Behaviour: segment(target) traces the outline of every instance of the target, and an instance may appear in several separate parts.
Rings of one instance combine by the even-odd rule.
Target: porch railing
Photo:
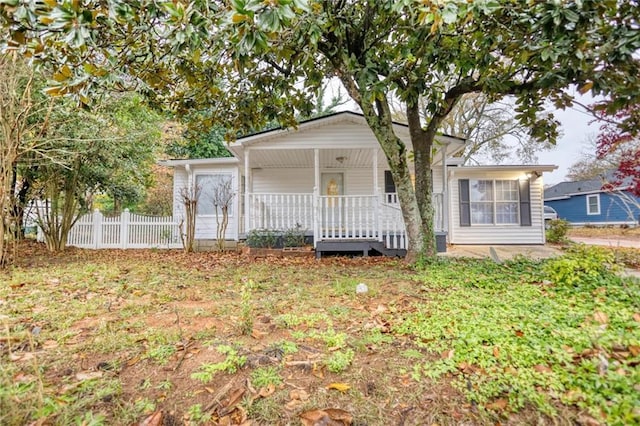
[[[313,231],[316,241],[333,240],[370,239],[384,242],[387,248],[398,249],[407,249],[408,239],[401,210],[395,192],[381,195],[318,196],[314,202],[314,194],[269,194],[249,194],[248,199],[249,203],[245,213],[249,218],[247,231],[254,229],[270,229],[282,231],[300,226],[304,229]],[[434,217],[434,230],[439,231],[444,230],[443,208],[443,195],[437,192],[433,195]]]
[[[313,230],[313,194],[306,193],[284,194],[263,193],[259,194],[249,194],[249,204],[245,210],[245,214],[249,216],[249,222],[247,231],[254,229],[264,229],[283,230],[292,229],[298,227],[309,230]]]
[[[380,239],[380,215],[378,214],[380,203],[379,197],[372,195],[364,195],[360,196],[320,196],[318,203],[318,234],[320,240],[337,239]]]

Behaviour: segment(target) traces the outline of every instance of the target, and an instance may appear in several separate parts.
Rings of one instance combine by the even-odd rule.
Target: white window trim
[[[593,216],[594,215],[600,215],[601,213],[600,198],[600,194],[591,194],[586,196],[586,203],[587,215]],[[597,206],[597,211],[593,213],[590,209],[590,200],[591,198],[595,198],[597,202],[596,204]]]
[[[197,182],[197,178],[200,176],[204,176],[223,175],[227,177],[231,180],[233,187],[234,177],[234,173],[230,172],[209,172],[204,171],[195,173],[194,174],[193,180],[194,186]],[[232,199],[231,206],[231,211],[228,215],[229,219],[230,218],[234,217],[236,208],[236,202]],[[197,217],[208,218],[218,217],[218,214],[204,214],[196,213]],[[237,191],[235,191],[234,199],[238,196]],[[200,203],[200,200],[197,201]]]
[[[492,219],[492,223],[474,223],[472,214],[471,213],[471,208],[473,203],[483,203],[471,201],[471,196],[469,196],[470,222],[470,226],[475,227],[520,227],[520,204],[519,193],[518,196],[518,200],[514,201],[498,201],[496,198],[496,181],[513,181],[510,179],[469,179],[469,184],[474,181],[491,181],[493,194],[491,203],[493,204]],[[515,201],[517,208],[517,222],[505,223],[497,223],[497,205],[500,203],[511,203]]]

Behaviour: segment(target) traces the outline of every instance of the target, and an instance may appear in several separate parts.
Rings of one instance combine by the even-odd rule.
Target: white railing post
[[[95,209],[93,215],[93,239],[92,243],[94,249],[99,249],[102,242],[102,216],[101,212],[97,209]]]
[[[382,227],[383,223],[381,219],[382,211],[382,205],[383,203],[382,196],[377,193],[374,199],[376,216],[375,214],[375,223],[377,235],[377,240],[381,242],[383,241],[383,232]]]
[[[120,247],[125,250],[128,246],[129,234],[130,216],[130,212],[129,209],[125,209],[120,216]]]

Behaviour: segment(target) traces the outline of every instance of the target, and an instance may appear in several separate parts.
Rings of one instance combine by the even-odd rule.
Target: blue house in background
[[[603,185],[603,179],[588,180],[571,182],[562,182],[544,190],[544,204],[555,209],[559,218],[569,221],[573,225],[577,226],[594,225],[625,225],[634,226],[639,224],[640,216],[640,198],[634,196],[623,187],[612,191],[602,189]]]

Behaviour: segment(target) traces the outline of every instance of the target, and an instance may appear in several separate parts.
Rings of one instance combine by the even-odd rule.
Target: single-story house
[[[625,186],[611,189],[603,189],[605,182],[601,177],[596,179],[559,183],[544,190],[544,204],[557,210],[558,218],[566,220],[575,226],[596,225],[602,226],[609,225],[623,225],[636,226],[640,218],[640,199],[629,192]]]
[[[214,186],[223,180],[230,180],[237,196],[233,200],[225,239],[238,241],[243,239],[249,231],[257,229],[284,231],[297,226],[307,230],[317,251],[328,250],[338,244],[365,244],[371,251],[380,248],[401,252],[407,248],[407,238],[395,188],[385,156],[362,114],[341,112],[300,123],[296,129],[274,129],[239,138],[228,146],[234,157],[179,160],[167,160],[162,163],[174,168],[174,218],[184,217],[184,210],[179,195],[182,188],[198,185],[201,189],[197,212],[196,239],[214,239],[216,234],[216,216],[211,200]],[[441,238],[451,244],[545,244],[542,192],[543,188],[542,174],[557,167],[546,165],[488,166],[461,166],[455,156],[466,145],[464,139],[444,135],[438,136],[432,169],[435,213],[434,225]],[[410,146],[408,125],[394,123],[396,134]]]

